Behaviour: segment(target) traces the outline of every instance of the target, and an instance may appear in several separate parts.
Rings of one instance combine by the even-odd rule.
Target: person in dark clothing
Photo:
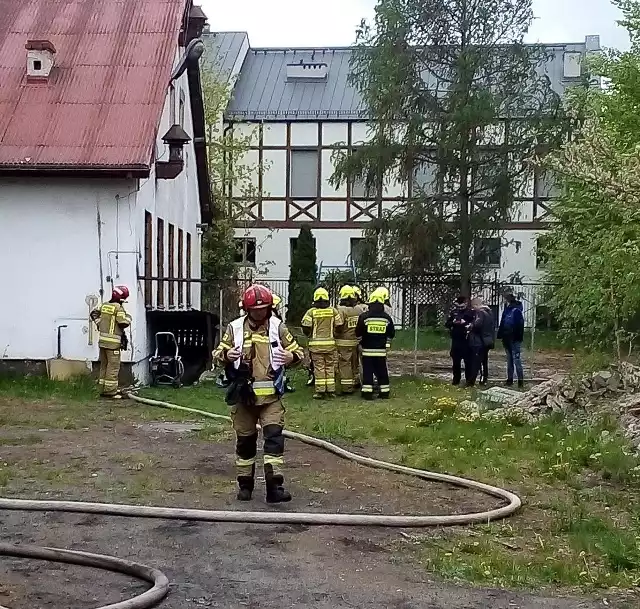
[[[450,353],[452,360],[453,385],[459,385],[461,380],[462,368],[462,362],[465,361],[465,378],[468,384],[473,377],[473,358],[468,339],[469,332],[475,320],[475,315],[470,306],[469,299],[464,296],[458,296],[445,324],[445,327],[449,330],[451,339],[451,348]]]
[[[390,394],[389,374],[387,364],[387,342],[395,338],[395,328],[392,318],[384,311],[384,294],[376,289],[369,297],[368,311],[360,314],[355,330],[355,336],[361,340],[363,374],[362,378],[361,395],[365,400],[372,400],[374,396],[374,379],[378,381],[380,398],[389,400]]]
[[[524,337],[524,323],[523,308],[522,304],[512,292],[505,294],[505,307],[501,319],[498,332],[498,338],[501,339],[507,356],[507,378],[506,385],[511,386],[514,382],[514,372],[517,377],[519,387],[524,387],[524,375],[521,357],[521,350]]]
[[[486,385],[488,381],[488,359],[489,351],[495,348],[495,322],[492,310],[486,305],[481,297],[477,297],[472,300],[472,307],[476,313],[476,320],[472,329],[472,333],[477,337],[476,341],[478,348],[476,364],[474,371],[475,375],[480,375],[480,385]]]

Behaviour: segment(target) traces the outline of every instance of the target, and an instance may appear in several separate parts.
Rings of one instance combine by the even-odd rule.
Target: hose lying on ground
[[[212,522],[227,522],[261,524],[291,524],[347,526],[418,527],[462,525],[488,522],[508,517],[521,508],[521,501],[518,496],[504,489],[464,478],[417,469],[385,462],[353,453],[327,441],[285,429],[284,436],[326,450],[338,456],[362,465],[412,476],[425,480],[442,482],[477,491],[506,501],[507,505],[489,510],[474,513],[450,515],[402,516],[328,513],[223,511],[98,503],[74,501],[27,500],[0,498],[0,510],[48,511],[144,518],[155,518]],[[74,564],[97,566],[95,559],[105,560],[103,568],[111,569],[126,562],[117,559],[62,550],[31,548],[32,552],[54,552],[59,557],[74,558]],[[230,421],[230,417],[141,397],[131,393],[127,397],[143,404],[185,412],[212,419]],[[154,582],[154,587],[147,593],[164,591],[163,597],[169,589],[162,588],[162,574],[147,567],[126,563],[138,572],[128,571],[132,575]],[[144,595],[124,602],[133,604],[117,604],[97,609],[146,609],[159,600],[157,596],[138,604]],[[6,547],[17,548],[6,544],[0,544],[0,555],[7,554]]]

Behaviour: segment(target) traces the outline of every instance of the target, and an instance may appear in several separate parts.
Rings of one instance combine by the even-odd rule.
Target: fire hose
[[[285,437],[325,450],[337,456],[367,467],[395,472],[425,480],[445,483],[475,491],[506,501],[506,505],[485,511],[463,514],[410,516],[293,512],[225,511],[129,505],[57,500],[31,500],[0,498],[0,509],[37,512],[59,512],[140,518],[147,518],[207,522],[223,522],[249,524],[297,524],[321,526],[368,526],[412,528],[486,523],[511,516],[522,506],[521,500],[516,494],[504,489],[468,479],[394,464],[353,453],[325,440],[285,429]],[[165,575],[156,569],[113,557],[53,548],[43,548],[0,543],[0,555],[67,563],[123,573],[153,584],[152,588],[140,595],[131,599],[101,607],[96,609],[146,609],[155,605],[165,597],[169,590],[169,582]],[[142,397],[129,393],[128,398],[143,404],[191,414],[210,419],[230,421],[230,417]]]

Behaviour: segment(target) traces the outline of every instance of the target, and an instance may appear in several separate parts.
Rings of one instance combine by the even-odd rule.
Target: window
[[[539,235],[536,240],[536,268],[540,269],[545,267],[548,260],[548,235]]]
[[[156,251],[157,263],[157,273],[159,277],[157,295],[157,304],[158,308],[164,308],[165,283],[161,280],[165,275],[164,260],[165,262],[164,231],[164,220],[158,217],[157,222]]]
[[[364,180],[356,177],[351,181],[351,198],[365,198],[369,196]]]
[[[238,264],[249,265],[256,265],[256,238],[234,238],[235,250],[235,257],[234,262]]]
[[[475,240],[474,245],[474,259],[476,264],[480,266],[499,267],[501,263],[501,242],[500,238],[480,238]]]
[[[184,233],[182,229],[178,229],[178,277],[180,280],[184,279]],[[181,280],[178,283],[178,306],[181,307],[184,305],[184,284]]]
[[[292,150],[290,160],[291,160],[290,171],[290,196],[293,198],[314,198],[318,196],[319,155],[317,150]]]
[[[191,233],[186,233],[186,279],[191,281],[192,275],[192,238]],[[187,281],[186,288],[186,306],[190,309],[192,304],[191,295],[191,287],[192,285],[190,281]]]
[[[176,117],[175,110],[176,104],[175,89],[173,85],[170,85],[169,92],[169,120],[170,126],[176,123]]]
[[[365,238],[350,238],[350,260],[356,268],[362,268],[365,258],[367,251],[367,244]]]
[[[38,71],[42,70],[42,62],[39,60],[34,60],[33,63],[33,67],[34,71]]]
[[[297,238],[290,238],[290,261],[293,259],[297,245]],[[314,247],[316,247],[316,240],[314,236],[313,241]]]
[[[535,179],[535,196],[539,198],[557,198],[560,194],[560,189],[557,185],[551,172],[536,172]]]
[[[169,255],[168,262],[169,276],[172,280],[176,278],[175,271],[175,227],[173,224],[169,224],[168,229],[168,249]],[[175,307],[175,282],[171,281],[169,283],[169,308]]]
[[[152,233],[153,231],[153,219],[151,213],[145,210],[145,217],[144,250],[145,254],[144,263],[145,285],[145,306],[148,308],[152,307],[153,293],[153,284],[150,278],[153,273],[152,259],[153,241]]]
[[[415,169],[412,185],[412,190],[414,195],[432,195],[437,193],[439,191],[437,178],[438,174],[438,165],[435,163],[423,163]]]
[[[185,123],[185,93],[181,88],[179,96],[179,122],[180,126],[184,129]]]

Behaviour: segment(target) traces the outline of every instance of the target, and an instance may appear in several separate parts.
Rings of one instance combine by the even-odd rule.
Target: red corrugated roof
[[[187,0],[0,0],[0,167],[15,166],[36,169],[40,167],[93,169],[101,168],[148,167],[151,162],[156,133],[165,101],[183,15]],[[27,83],[27,40],[48,40],[55,46],[55,66],[47,82]]]

